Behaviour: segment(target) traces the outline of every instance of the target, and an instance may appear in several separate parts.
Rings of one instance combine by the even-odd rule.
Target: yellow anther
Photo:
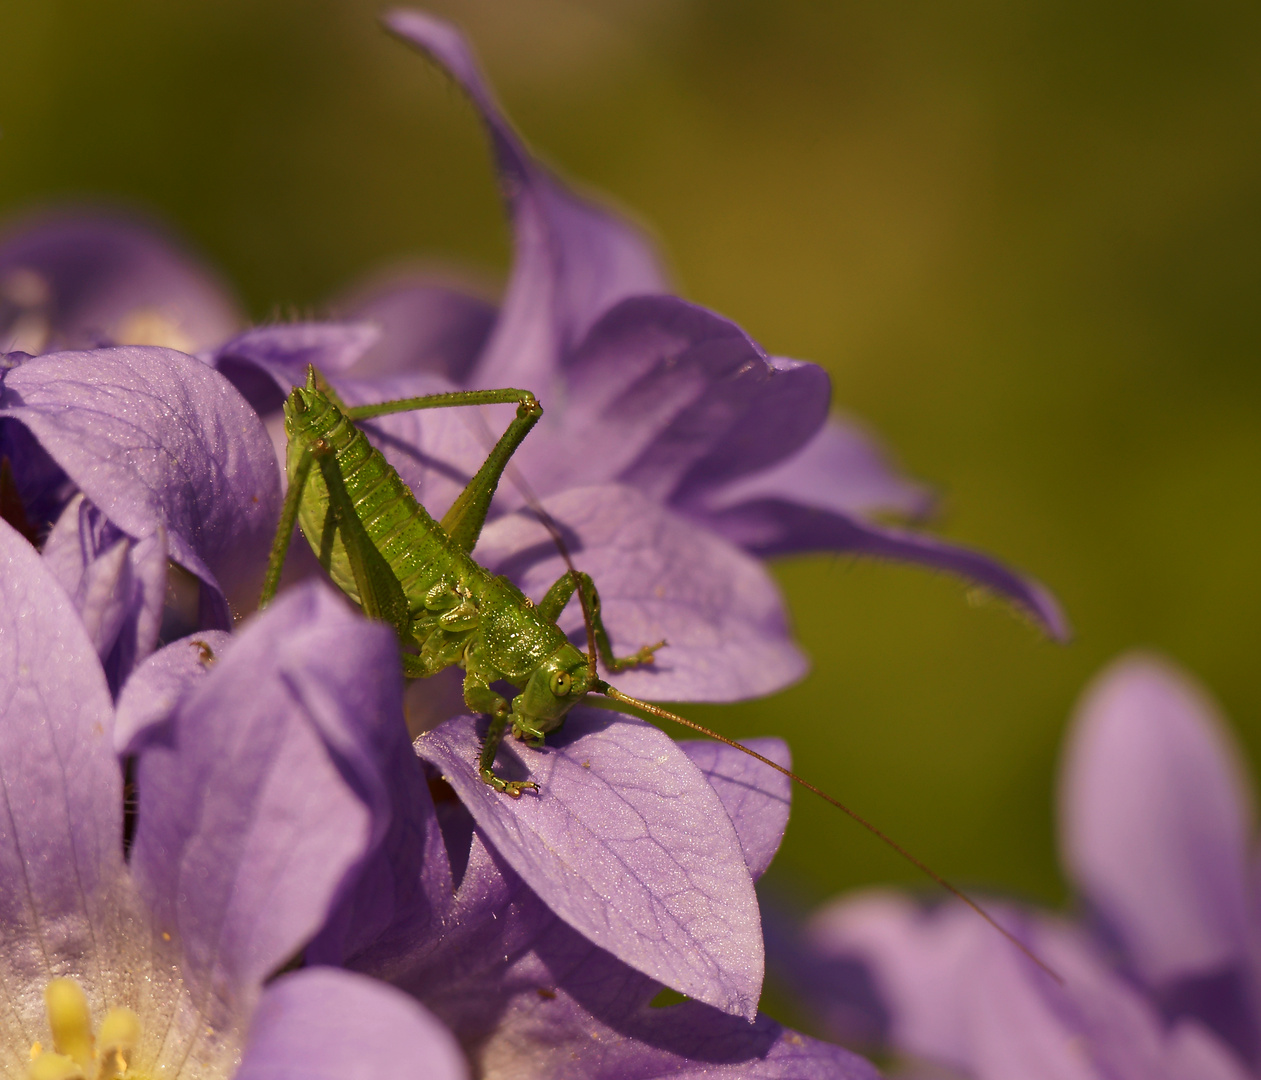
[[[93,1039],[90,1009],[85,993],[76,981],[66,978],[57,978],[50,981],[45,991],[45,1002],[55,1050],[61,1055],[65,1055],[74,1060],[85,1073],[90,1071],[93,1059]]]
[[[85,1080],[85,1073],[74,1060],[67,1056],[57,1053],[43,1053],[32,1061],[27,1070],[28,1080]]]
[[[133,1052],[141,1039],[141,1023],[136,1013],[125,1007],[116,1007],[109,1011],[102,1022],[97,1039],[99,1057],[98,1080],[112,1080],[123,1075],[126,1071]]]
[[[43,1049],[42,1045],[38,1040],[32,1044],[29,1057],[32,1061],[38,1057],[43,1053]]]

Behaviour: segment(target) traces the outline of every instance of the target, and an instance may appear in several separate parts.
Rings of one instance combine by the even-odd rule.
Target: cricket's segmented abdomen
[[[377,448],[323,395],[317,395],[306,412],[295,415],[286,405],[286,418],[290,431],[288,466],[291,478],[303,448],[322,440],[335,456],[348,494],[369,538],[394,571],[414,612],[423,607],[424,597],[435,584],[485,575],[427,512]],[[299,522],[308,542],[339,588],[358,603],[359,594],[340,533],[328,511],[329,495],[319,468],[311,468],[299,511]]]

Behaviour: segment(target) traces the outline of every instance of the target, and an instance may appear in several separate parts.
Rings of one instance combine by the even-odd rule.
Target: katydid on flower
[[[532,392],[513,388],[449,392],[351,407],[343,406],[330,386],[309,365],[306,386],[295,386],[284,404],[289,484],[259,603],[265,607],[276,593],[294,524],[298,524],[333,581],[372,618],[390,623],[399,638],[404,675],[423,679],[456,664],[465,670],[463,697],[470,710],[491,717],[477,764],[482,780],[513,799],[538,786],[534,781],[506,780],[494,772],[495,757],[507,732],[538,749],[578,703],[636,712],[683,725],[749,754],[837,807],[974,910],[1044,969],[1044,964],[972,900],[858,814],[817,787],[755,751],[683,717],[622,693],[596,675],[596,655],[613,672],[651,663],[666,641],[644,646],[630,656],[616,658],[601,617],[598,592],[590,576],[573,567],[556,527],[536,508],[569,566],[537,605],[506,577],[492,574],[471,558],[499,482],[515,450],[542,416],[542,407]],[[431,517],[355,421],[421,409],[516,403],[516,416],[440,522]],[[586,654],[569,641],[556,622],[576,591],[583,609],[589,650]],[[502,679],[520,689],[510,701],[490,685]],[[594,692],[610,701],[583,701]]]

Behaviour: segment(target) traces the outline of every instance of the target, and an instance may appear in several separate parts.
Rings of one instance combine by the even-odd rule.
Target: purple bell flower
[[[907,560],[958,574],[1006,595],[1061,638],[1068,627],[1050,594],[986,556],[924,535],[875,523],[874,514],[921,516],[930,503],[924,490],[895,473],[878,447],[856,425],[828,418],[830,383],[825,371],[812,364],[772,357],[732,322],[672,295],[650,244],[632,225],[574,193],[535,160],[503,117],[463,38],[449,23],[403,9],[387,15],[387,26],[440,64],[470,97],[490,135],[514,235],[515,261],[500,308],[433,282],[397,281],[339,306],[351,323],[258,327],[217,348],[212,359],[265,414],[314,362],[352,404],[465,388],[516,386],[534,391],[545,404],[545,416],[516,454],[475,557],[519,583],[535,598],[563,573],[565,564],[529,514],[520,514],[526,485],[560,524],[581,566],[596,578],[610,631],[627,649],[665,638],[670,644],[651,668],[627,672],[617,681],[629,693],[661,700],[736,700],[779,690],[803,675],[807,663],[791,639],[779,594],[759,557],[805,551],[847,551]],[[440,517],[482,460],[511,411],[501,407],[482,416],[456,409],[385,417],[364,425],[419,500]],[[580,612],[575,602],[562,620],[563,628],[581,638]]]
[[[948,1065],[977,1080],[1016,1076],[1122,1080],[1240,1080],[1261,1075],[1261,990],[1252,802],[1234,743],[1204,692],[1166,663],[1147,657],[1129,657],[1102,674],[1083,699],[1069,737],[1060,785],[1061,845],[1067,870],[1082,897],[1083,917],[1075,924],[1049,914],[1014,908],[998,909],[999,918],[1064,979],[1059,985],[966,909],[952,902],[927,910],[904,897],[880,894],[837,902],[814,916],[787,967],[809,1003],[838,1037],[887,1042],[902,1053]]]
[[[129,346],[10,359],[10,366],[0,374],[0,502],[4,517],[35,542],[80,611],[115,693],[130,672],[158,643],[168,591],[169,563],[184,569],[197,594],[189,627],[228,629],[232,622],[229,598],[249,610],[257,596],[279,510],[279,481],[273,448],[258,417],[226,379],[204,363],[168,348]]]
[[[756,1011],[762,968],[760,935],[749,880],[766,870],[789,817],[788,781],[742,753],[709,742],[675,743],[649,724],[580,709],[535,772],[545,784],[539,799],[496,800],[472,768],[473,722],[457,717],[416,741],[429,775],[400,773],[395,824],[333,928],[314,942],[307,957],[337,963],[386,979],[420,999],[456,1034],[480,1077],[606,1078],[612,1080],[674,1076],[875,1078],[870,1064],[838,1047],[792,1033]],[[754,741],[760,752],[787,764],[787,749],[779,739]],[[669,1005],[653,1004],[664,983],[694,999]]]
[[[383,770],[402,756],[397,647],[387,629],[365,623],[321,585],[296,590],[232,638],[217,632],[172,644],[149,659],[125,686],[116,714],[94,643],[46,562],[8,525],[0,522],[0,778],[6,814],[0,834],[0,1015],[0,1070],[30,1080],[171,1077],[303,1078],[399,1076],[461,1078],[466,1066],[448,1030],[413,999],[361,974],[310,966],[278,975],[321,929],[389,828]],[[133,760],[134,793],[126,795],[120,754]]]

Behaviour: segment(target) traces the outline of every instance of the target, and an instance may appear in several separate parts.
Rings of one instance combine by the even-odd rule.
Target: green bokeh
[[[1226,706],[1254,763],[1261,762],[1261,683],[1256,676],[1261,470],[1261,257],[1261,9],[1246,3],[852,3],[485,0],[436,6],[468,26],[509,110],[533,144],[568,174],[609,194],[656,230],[685,295],[737,319],[773,352],[819,361],[834,374],[837,404],[879,430],[907,468],[941,488],[943,534],[992,551],[1041,578],[1063,599],[1079,636],[1061,649],[996,607],[972,607],[957,583],[912,569],[821,557],[785,562],[778,570],[815,671],[805,683],[769,701],[696,713],[734,735],[782,733],[806,770],[952,879],[1058,903],[1065,894],[1054,851],[1053,789],[1059,739],[1076,695],[1102,664],[1132,646],[1158,647],[1197,672]],[[327,296],[382,264],[424,257],[502,275],[508,243],[480,130],[464,101],[425,62],[378,31],[375,5],[344,0],[122,0],[9,2],[0,9],[0,213],[73,197],[118,199],[165,217],[224,271],[256,318],[317,311]],[[831,811],[803,796],[773,875],[811,900],[863,883],[916,880],[914,873]]]

